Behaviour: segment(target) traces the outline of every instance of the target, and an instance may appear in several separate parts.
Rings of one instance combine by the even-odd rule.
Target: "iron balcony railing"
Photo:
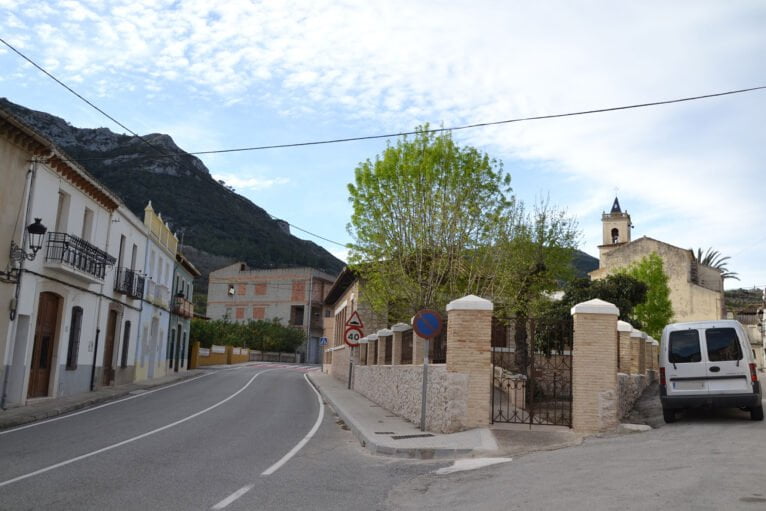
[[[193,318],[193,310],[194,308],[193,303],[181,296],[174,297],[173,313],[178,316],[186,318]]]
[[[143,297],[145,282],[145,277],[141,275],[136,271],[126,268],[119,268],[116,273],[114,290],[118,292],[126,295],[132,298],[139,299]]]
[[[106,267],[114,265],[116,259],[104,251],[82,239],[67,233],[57,232],[50,232],[48,238],[46,257],[47,262],[61,263],[103,280],[105,275]]]

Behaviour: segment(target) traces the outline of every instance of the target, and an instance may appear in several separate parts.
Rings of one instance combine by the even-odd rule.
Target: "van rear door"
[[[738,393],[746,393],[751,392],[749,366],[745,357],[737,330],[732,327],[722,327],[718,328],[708,328],[704,330],[707,360],[706,365],[708,376],[708,387],[710,392],[715,394]]]
[[[686,330],[678,330],[669,332],[668,339],[668,349],[667,354],[669,362],[666,366],[667,392],[668,396],[685,396],[704,395],[708,394],[707,368],[702,359],[702,346],[699,329],[688,329]]]

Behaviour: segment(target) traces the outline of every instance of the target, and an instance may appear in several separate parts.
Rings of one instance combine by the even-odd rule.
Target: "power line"
[[[314,233],[299,227],[284,220],[268,213],[267,214],[274,220],[286,222],[290,227],[298,230],[315,237],[334,244],[342,247],[347,248],[346,244],[335,241]]]
[[[766,89],[766,85],[748,88],[707,94],[703,95],[666,100],[604,108],[545,115],[515,118],[498,121],[485,122],[445,128],[439,128],[417,131],[410,131],[377,135],[342,138],[317,141],[257,146],[229,149],[191,152],[187,154],[195,155],[214,154],[284,148],[298,147],[368,140],[397,137],[422,133],[436,133],[462,130],[521,122],[586,115],[632,109],[686,102],[723,96],[743,93]]]
[[[155,146],[123,124],[77,92],[20,51],[0,37],[1,42],[10,49],[29,63],[84,102],[97,111],[134,136],[138,138],[147,145],[164,156],[172,158],[176,156],[168,153]]]

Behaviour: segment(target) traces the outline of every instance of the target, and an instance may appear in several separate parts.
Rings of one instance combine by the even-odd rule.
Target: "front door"
[[[113,365],[114,347],[116,333],[115,331],[117,323],[117,312],[110,309],[108,318],[105,341],[105,346],[103,362],[103,385],[109,385],[113,382],[115,373]]]
[[[44,292],[40,294],[31,364],[28,392],[28,397],[32,398],[48,396],[49,387],[52,361],[58,317],[59,303],[60,298],[52,293]]]
[[[173,363],[174,371],[178,373],[179,369],[180,354],[181,344],[182,326],[179,324],[176,331],[175,350],[175,355]]]

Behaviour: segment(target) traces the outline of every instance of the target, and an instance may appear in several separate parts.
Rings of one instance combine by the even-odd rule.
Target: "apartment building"
[[[243,262],[238,262],[210,273],[208,291],[207,314],[211,319],[224,319],[230,321],[245,322],[251,320],[267,320],[277,318],[284,324],[306,330],[308,340],[302,351],[307,362],[318,364],[321,360],[321,351],[318,345],[323,333],[322,319],[325,315],[324,298],[335,280],[335,276],[309,267],[271,269],[253,269]]]

